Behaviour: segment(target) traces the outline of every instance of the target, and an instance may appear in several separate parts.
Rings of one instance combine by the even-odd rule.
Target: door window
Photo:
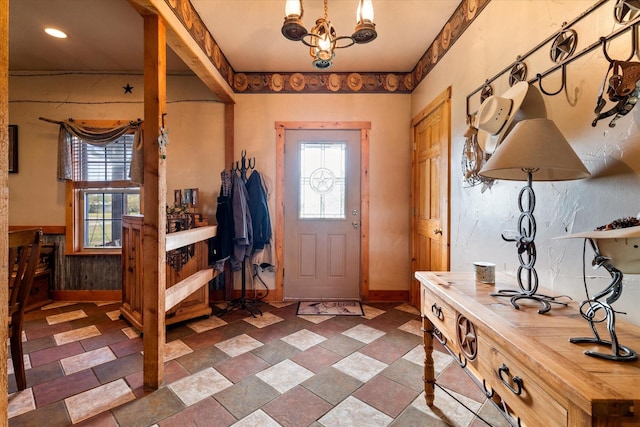
[[[300,151],[299,207],[298,211],[299,219],[346,219],[346,143],[340,142],[327,143],[323,142],[304,142],[299,145]]]

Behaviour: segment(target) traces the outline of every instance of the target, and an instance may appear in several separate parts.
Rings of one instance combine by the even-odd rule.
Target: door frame
[[[411,257],[411,268],[410,303],[417,308],[420,303],[420,283],[413,275],[416,270],[417,258],[416,254],[417,248],[417,204],[419,199],[417,178],[417,144],[415,138],[415,130],[419,123],[430,115],[437,109],[444,105],[445,113],[443,125],[447,136],[446,141],[442,142],[440,147],[441,159],[441,176],[439,176],[440,192],[440,205],[442,222],[442,248],[443,252],[442,256],[446,257],[446,267],[449,271],[450,261],[450,192],[451,178],[450,173],[451,157],[451,115],[450,108],[452,88],[450,86],[437,96],[411,120],[411,142],[412,148],[411,171],[411,235],[410,239],[411,245],[410,253]]]
[[[276,222],[274,239],[277,268],[275,276],[275,298],[278,302],[283,300],[284,272],[284,192],[285,184],[284,151],[286,130],[355,130],[360,131],[360,184],[361,200],[360,211],[361,215],[360,232],[360,297],[362,301],[367,301],[369,290],[369,143],[371,122],[287,122],[279,121],[275,123],[276,135]]]

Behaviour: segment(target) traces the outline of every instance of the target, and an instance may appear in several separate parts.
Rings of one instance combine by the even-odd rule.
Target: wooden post
[[[8,389],[7,363],[8,357],[7,341],[8,337],[8,325],[6,320],[8,316],[8,270],[7,266],[8,258],[8,173],[8,74],[8,54],[9,6],[7,0],[0,0],[0,237],[0,257],[2,261],[0,271],[0,281],[3,285],[0,289],[0,319],[4,319],[0,324],[0,364],[3,368],[0,375],[0,409],[1,413],[0,426],[8,426],[8,394],[4,392]]]
[[[166,159],[161,158],[158,140],[161,127],[166,127],[167,119],[164,115],[166,106],[166,31],[163,19],[156,14],[143,15],[144,21],[144,182],[143,200],[144,212],[143,229],[144,247],[143,270],[143,317],[144,321],[143,332],[143,379],[144,389],[158,389],[163,382],[165,337],[166,243]]]

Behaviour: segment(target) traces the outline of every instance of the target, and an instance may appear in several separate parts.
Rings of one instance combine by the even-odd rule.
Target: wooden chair
[[[9,328],[8,333],[10,341],[12,361],[18,390],[24,390],[26,386],[26,377],[23,358],[22,341],[23,318],[24,310],[38,264],[42,242],[42,229],[28,229],[9,232],[9,262],[8,266],[9,286],[9,307],[8,316]]]

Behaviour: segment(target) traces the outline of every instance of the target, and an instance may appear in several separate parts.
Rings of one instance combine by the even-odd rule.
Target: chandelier
[[[310,48],[310,55],[313,59],[312,64],[319,69],[331,68],[336,49],[349,47],[356,43],[361,44],[367,43],[375,39],[377,35],[373,21],[373,9],[372,0],[358,0],[355,31],[351,36],[338,36],[335,28],[328,19],[328,0],[324,0],[324,17],[317,19],[314,27],[308,32],[302,21],[303,11],[302,0],[286,0],[285,11],[286,16],[281,30],[283,35],[289,40],[300,41]]]

